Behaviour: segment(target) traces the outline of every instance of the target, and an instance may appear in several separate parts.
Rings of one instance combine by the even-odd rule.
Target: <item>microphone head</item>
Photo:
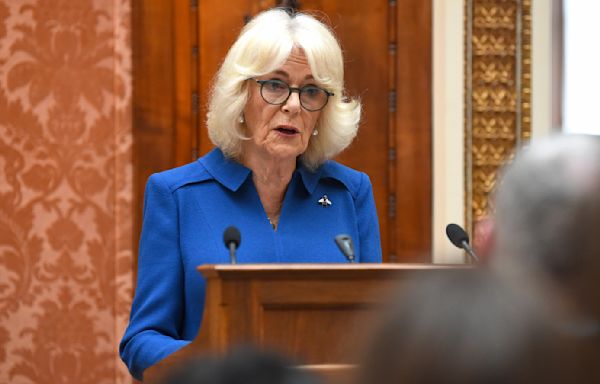
[[[341,251],[344,255],[350,262],[354,262],[354,248],[352,240],[350,236],[346,234],[340,234],[335,237],[335,241]]]
[[[469,243],[469,235],[465,232],[463,228],[456,224],[452,223],[446,226],[446,232],[447,236],[452,243],[457,247],[463,249],[463,242]]]
[[[226,248],[229,248],[230,244],[234,243],[236,248],[240,246],[241,240],[241,235],[239,230],[234,226],[230,226],[224,231],[223,238]]]

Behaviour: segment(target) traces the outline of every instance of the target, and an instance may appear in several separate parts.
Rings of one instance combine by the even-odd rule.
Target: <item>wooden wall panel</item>
[[[412,0],[402,0],[397,2],[397,75],[396,80],[397,106],[395,135],[396,155],[395,167],[396,187],[396,227],[397,260],[404,262],[431,261],[432,203],[432,16],[432,1]]]
[[[157,172],[190,162],[197,156],[198,110],[194,106],[194,94],[197,90],[197,56],[193,50],[197,43],[197,9],[187,1],[157,0],[150,2],[132,2],[132,48],[133,116],[134,210],[134,240],[136,256],[141,224],[144,190],[146,181],[152,173]]]
[[[205,127],[208,97],[213,78],[217,71],[229,48],[235,40],[249,15],[257,13],[258,9],[252,12],[251,1],[245,0],[232,0],[227,2],[227,9],[225,13],[223,3],[216,1],[200,1],[200,7],[198,15],[199,35],[199,61],[197,71],[199,75],[199,106],[201,123],[199,129],[199,152],[201,156],[214,147],[208,137],[208,133]]]
[[[134,239],[135,260],[137,261],[137,248],[140,231],[145,183],[150,174],[175,165],[174,135],[175,129],[173,118],[175,114],[174,83],[173,79],[174,65],[172,5],[170,0],[157,0],[152,2],[132,2],[132,71],[133,157],[134,173],[133,177]],[[138,269],[134,267],[134,276]]]

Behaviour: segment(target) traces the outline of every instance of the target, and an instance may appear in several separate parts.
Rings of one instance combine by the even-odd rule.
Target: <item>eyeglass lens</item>
[[[300,93],[299,94],[300,104],[306,109],[310,111],[316,111],[322,109],[327,103],[329,95],[326,91],[316,86],[309,85],[301,88],[292,88],[285,82],[278,80],[264,80],[258,82],[261,86],[261,95],[267,103],[277,105],[285,103],[293,91]]]

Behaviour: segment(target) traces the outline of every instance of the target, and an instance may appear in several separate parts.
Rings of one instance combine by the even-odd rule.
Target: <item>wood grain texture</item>
[[[410,262],[431,260],[432,200],[432,35],[432,10],[430,1],[414,0],[402,0],[397,2],[398,27],[397,32],[397,60],[398,70],[396,86],[397,91],[396,146],[396,210],[397,214],[396,227],[397,261]]]
[[[437,273],[450,273],[466,268],[462,266],[420,264],[335,265],[311,264],[263,265],[205,265],[198,268],[207,280],[206,307],[201,329],[196,339],[191,344],[165,359],[145,372],[145,379],[152,383],[177,363],[209,351],[223,352],[236,345],[249,343],[282,353],[298,363],[312,365],[311,369],[328,371],[350,369],[359,357],[363,345],[377,317],[384,312],[389,295],[398,291],[410,279]],[[328,377],[334,378],[335,374],[329,371]]]

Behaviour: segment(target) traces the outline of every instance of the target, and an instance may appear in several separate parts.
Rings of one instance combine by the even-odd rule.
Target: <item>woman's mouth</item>
[[[285,135],[294,135],[300,132],[294,127],[290,126],[278,126],[275,130]]]

